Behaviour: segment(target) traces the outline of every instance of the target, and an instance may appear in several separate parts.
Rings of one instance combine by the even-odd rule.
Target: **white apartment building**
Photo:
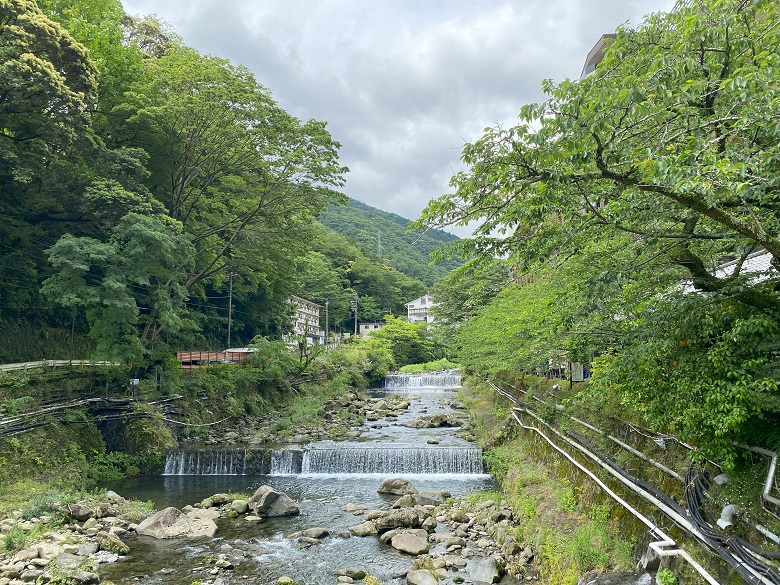
[[[407,311],[407,319],[409,323],[426,322],[433,322],[434,318],[432,310],[435,304],[432,295],[429,293],[426,294],[405,304]]]
[[[292,336],[306,338],[308,345],[325,344],[325,333],[320,327],[320,313],[322,306],[301,297],[291,296],[287,301],[295,307],[295,314],[293,318],[293,327]]]

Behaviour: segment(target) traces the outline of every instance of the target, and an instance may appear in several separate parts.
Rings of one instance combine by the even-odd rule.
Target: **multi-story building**
[[[432,295],[429,293],[426,294],[405,304],[407,311],[407,319],[410,323],[423,322],[433,322],[434,318],[433,312],[432,310],[435,304]]]
[[[306,339],[308,344],[325,344],[325,336],[324,332],[320,327],[320,313],[322,306],[301,297],[293,296],[287,301],[295,307],[295,314],[293,318],[293,329],[290,337],[301,337]]]

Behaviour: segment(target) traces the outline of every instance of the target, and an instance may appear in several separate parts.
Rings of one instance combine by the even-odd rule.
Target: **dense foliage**
[[[366,257],[379,260],[383,263],[430,286],[460,264],[460,260],[448,259],[435,264],[431,264],[431,255],[439,245],[455,242],[459,238],[446,232],[434,229],[408,231],[408,220],[395,214],[382,211],[350,198],[347,206],[329,206],[320,214],[319,221],[327,227],[350,238]]]
[[[755,440],[777,446],[780,402],[776,356],[780,346],[780,208],[777,195],[780,170],[780,12],[776,1],[703,0],[680,3],[671,13],[650,15],[636,30],[619,30],[594,74],[580,81],[545,82],[546,102],[523,106],[518,126],[489,128],[481,139],[464,147],[462,159],[468,168],[451,179],[454,192],[429,203],[419,226],[463,225],[481,219],[474,236],[449,247],[476,256],[507,257],[521,278],[491,300],[486,296],[455,330],[461,361],[480,371],[543,369],[562,360],[587,361],[598,355],[588,401],[612,396],[622,409],[660,430],[674,432],[700,446],[707,455],[732,462],[735,440]],[[490,290],[494,279],[486,275],[453,274],[448,290]]]
[[[324,122],[298,120],[280,107],[249,70],[225,60],[198,53],[154,17],[136,18],[125,15],[119,0],[9,0],[0,6],[0,294],[0,361],[24,361],[37,358],[94,357],[143,366],[166,359],[172,350],[223,349],[230,312],[233,345],[245,344],[258,335],[281,337],[291,320],[285,299],[294,293],[331,306],[333,330],[352,330],[351,300],[357,294],[359,318],[367,320],[405,311],[402,304],[426,292],[424,283],[361,251],[356,243],[323,228],[315,219],[326,207],[343,204],[344,167],[337,161],[340,144],[331,138]],[[386,230],[389,243],[399,236]],[[389,246],[397,254],[405,253],[396,245]],[[362,213],[377,213],[362,205]]]

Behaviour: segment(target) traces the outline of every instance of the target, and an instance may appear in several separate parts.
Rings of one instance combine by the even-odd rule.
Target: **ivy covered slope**
[[[681,1],[673,12],[649,15],[638,28],[619,30],[594,74],[580,81],[544,82],[545,102],[523,106],[517,126],[492,128],[462,151],[467,169],[451,178],[452,192],[429,203],[418,227],[461,225],[482,219],[473,238],[455,243],[477,263],[442,282],[454,299],[465,290],[479,304],[471,310],[449,316],[461,361],[480,372],[531,371],[565,359],[593,362],[593,379],[582,400],[614,407],[617,413],[695,443],[705,455],[731,465],[738,454],[734,441],[780,447],[780,369],[777,365],[780,337],[780,9],[776,1],[700,0],[690,5]],[[488,265],[492,257],[506,258],[522,277],[516,285],[495,287],[495,270]]]
[[[379,210],[349,197],[347,206],[329,206],[319,215],[319,222],[336,232],[351,238],[366,256],[376,256],[378,249],[378,232],[381,232],[381,258],[383,262],[401,272],[422,281],[429,287],[461,263],[451,259],[432,265],[430,254],[439,246],[457,241],[459,237],[437,229],[407,231],[410,221],[396,214]]]

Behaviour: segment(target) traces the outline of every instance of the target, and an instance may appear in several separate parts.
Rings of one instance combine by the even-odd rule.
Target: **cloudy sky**
[[[285,109],[302,119],[314,118],[327,121],[330,132],[342,144],[341,159],[350,169],[345,193],[371,205],[412,219],[417,217],[429,199],[447,192],[448,180],[458,165],[462,145],[479,137],[484,128],[498,123],[512,124],[522,104],[541,100],[540,83],[544,79],[578,78],[586,55],[602,33],[611,32],[622,23],[638,24],[646,13],[671,9],[674,0],[166,0],[122,0],[126,11],[135,15],[158,14],[195,49],[249,67]]]

